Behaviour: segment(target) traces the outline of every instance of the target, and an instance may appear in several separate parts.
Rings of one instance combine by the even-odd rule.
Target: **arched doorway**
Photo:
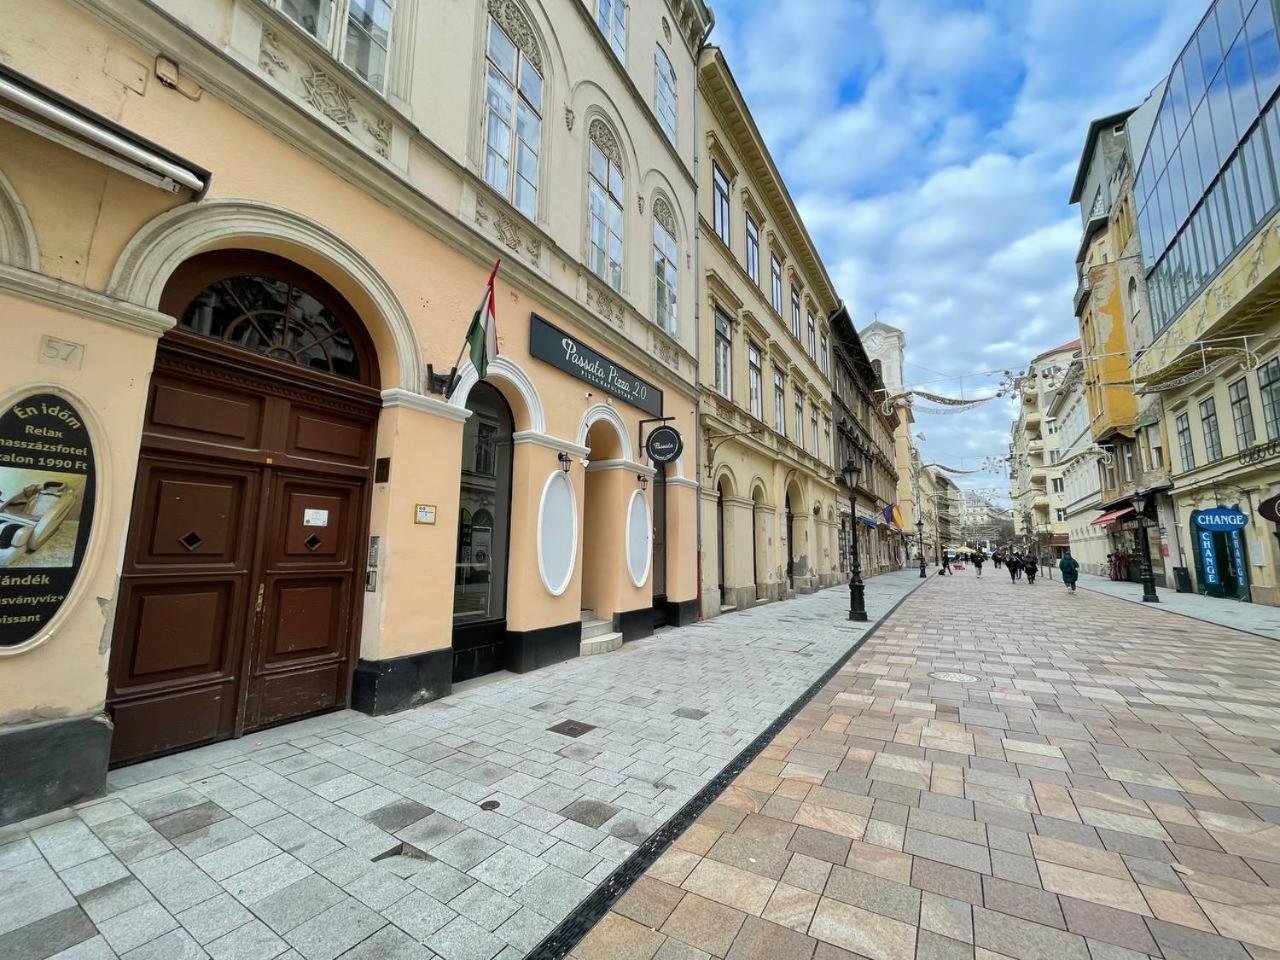
[[[588,464],[585,478],[583,503],[581,619],[585,625],[598,626],[597,621],[611,622],[614,614],[619,612],[622,566],[625,561],[624,548],[627,495],[624,478],[631,479],[634,475],[613,467],[626,458],[621,429],[612,419],[603,417],[592,422],[585,436]]]
[[[455,566],[453,634],[453,682],[457,682],[494,672],[505,667],[506,606],[512,467],[513,415],[502,393],[490,384],[482,381],[471,387],[465,406],[472,412],[465,425],[461,466],[459,520]]]
[[[796,586],[795,581],[796,572],[795,567],[794,536],[795,520],[790,492],[788,492],[785,501],[785,527],[784,534],[786,541],[786,579],[788,589],[794,591]]]
[[[178,268],[166,285],[160,309],[178,319],[177,327],[160,341],[148,396],[130,524],[117,601],[107,705],[114,721],[112,763],[139,760],[347,705],[357,648],[376,419],[380,408],[379,375],[372,343],[351,305],[324,280],[286,259],[256,252],[229,250],[197,255]]]
[[[769,568],[767,547],[768,543],[767,518],[764,489],[758,481],[752,489],[751,497],[752,565],[754,589],[754,595],[757,600],[768,599]]]

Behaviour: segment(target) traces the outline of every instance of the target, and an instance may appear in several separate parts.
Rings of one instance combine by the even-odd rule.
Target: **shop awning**
[[[864,516],[859,516],[858,519],[863,525],[873,528],[877,527],[877,522],[875,520],[868,518]]]
[[[1130,506],[1104,514],[1091,522],[1091,525],[1103,525],[1113,522],[1134,512],[1133,507]]]

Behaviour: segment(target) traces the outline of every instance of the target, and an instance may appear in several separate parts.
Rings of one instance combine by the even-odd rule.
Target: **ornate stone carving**
[[[601,291],[589,286],[587,291],[586,300],[587,305],[608,321],[621,329],[624,325],[625,315],[621,304],[608,295]]]
[[[663,226],[672,237],[677,236],[676,223],[673,212],[667,199],[662,196],[656,196],[653,201],[653,213],[655,220]]]
[[[262,30],[259,55],[259,68],[270,76],[275,77],[277,70],[283,73],[289,73],[290,67],[280,48],[279,39],[271,28],[264,26]]]
[[[1247,276],[1247,283],[1252,287],[1260,278],[1264,264],[1265,256],[1265,245],[1267,233],[1262,233],[1252,248],[1249,264],[1249,270]]]
[[[655,330],[650,336],[651,353],[655,356],[665,365],[678,372],[680,367],[679,352],[660,334]]]
[[[638,195],[637,197],[638,207],[638,212],[643,216],[645,204],[643,195]]]
[[[1223,279],[1213,286],[1213,295],[1219,311],[1225,311],[1231,304],[1234,298],[1227,281]]]
[[[589,138],[604,154],[610,161],[620,168],[622,167],[622,155],[620,147],[614,133],[601,118],[592,119],[589,129]]]
[[[302,78],[304,100],[328,118],[348,131],[352,122],[356,119],[352,104],[352,96],[349,91],[315,64],[309,62],[310,75]]]
[[[573,128],[575,119],[575,113],[571,106],[566,105],[564,109],[565,115],[566,128],[571,132]]]
[[[519,249],[521,245],[521,239],[518,224],[513,215],[503,211],[499,211],[494,221],[495,231],[499,239],[510,249],[514,251]]]
[[[531,235],[525,242],[525,249],[532,259],[536,262],[540,260],[541,254],[541,241],[538,237]]]
[[[362,123],[364,130],[373,138],[375,152],[385,159],[389,159],[390,153],[390,143],[392,131],[392,125],[390,121],[382,118],[373,117],[364,119]]]
[[[488,9],[490,14],[517,47],[542,75],[543,69],[541,51],[534,31],[524,13],[513,0],[489,0]]]

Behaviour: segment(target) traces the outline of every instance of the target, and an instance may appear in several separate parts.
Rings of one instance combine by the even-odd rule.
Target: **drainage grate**
[[[966,673],[949,671],[936,671],[928,674],[929,677],[940,681],[956,683],[972,683],[977,682],[980,678]]]
[[[546,728],[549,731],[569,737],[576,738],[592,730],[597,728],[593,725],[583,722],[571,720],[566,720]]]

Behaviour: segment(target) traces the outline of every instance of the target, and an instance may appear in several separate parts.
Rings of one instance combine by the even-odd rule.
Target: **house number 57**
[[[84,345],[45,334],[40,341],[38,357],[40,363],[68,367],[74,369],[81,369],[84,353]]]

